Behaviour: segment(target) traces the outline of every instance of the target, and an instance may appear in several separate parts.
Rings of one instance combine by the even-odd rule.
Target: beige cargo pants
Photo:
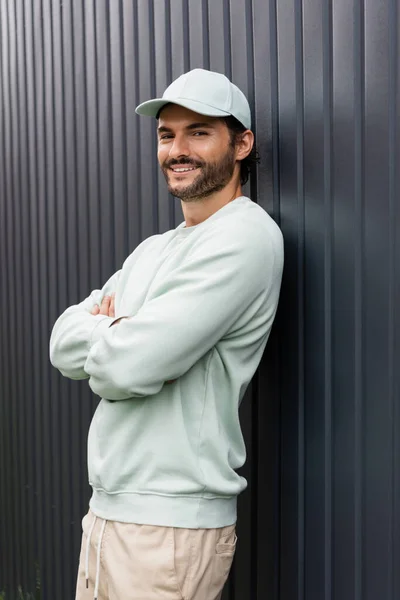
[[[76,600],[172,600],[219,600],[233,561],[237,539],[234,525],[217,529],[189,529],[130,524],[113,521],[106,521],[97,517],[90,511],[82,520],[83,533],[77,584]]]

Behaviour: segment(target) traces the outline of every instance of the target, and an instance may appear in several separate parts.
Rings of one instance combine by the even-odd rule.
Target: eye
[[[197,131],[192,134],[195,136],[200,136],[207,135],[207,132],[203,131]]]
[[[165,140],[171,139],[173,136],[170,134],[162,134],[159,138],[160,141]]]

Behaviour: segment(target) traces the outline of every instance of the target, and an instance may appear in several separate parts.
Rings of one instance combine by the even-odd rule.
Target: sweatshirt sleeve
[[[89,296],[83,301],[66,309],[54,324],[50,339],[50,362],[55,367],[65,376],[74,380],[88,379],[88,375],[84,370],[84,365],[87,359],[90,347],[98,340],[114,319],[105,315],[90,315],[91,311],[96,304],[100,305],[104,295],[111,295],[116,289],[121,270],[118,270],[105,284],[102,289],[93,290]]]
[[[276,244],[263,233],[252,235],[250,239],[243,239],[249,232],[239,228],[236,232],[229,231],[217,236],[211,228],[202,238],[183,263],[158,282],[146,304],[132,317],[124,319],[117,325],[108,329],[89,351],[84,370],[90,376],[89,385],[94,392],[103,398],[111,400],[122,400],[136,397],[140,398],[157,394],[166,381],[178,378],[186,372],[225,335],[244,312],[261,294],[267,295],[272,285],[280,285],[281,274],[276,266]]]

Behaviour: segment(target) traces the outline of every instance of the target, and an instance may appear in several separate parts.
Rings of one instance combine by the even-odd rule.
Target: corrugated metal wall
[[[400,357],[399,162],[399,9],[397,0],[64,0],[0,0],[0,589],[7,589],[7,600],[17,599],[17,586],[34,593],[37,563],[44,600],[73,598],[82,519],[87,507],[86,434],[96,402],[85,383],[65,381],[48,363],[48,343],[51,327],[61,311],[103,283],[140,241],[152,234],[168,230],[183,220],[179,201],[170,199],[157,169],[154,121],[134,115],[136,104],[162,92],[171,80],[189,68],[204,67],[224,72],[248,94],[255,117],[254,127],[263,161],[247,192],[280,222],[286,241],[286,264],[279,315],[265,356],[243,404],[242,419],[249,457],[244,472],[251,485],[240,499],[237,553],[225,600],[397,600],[400,596],[400,408],[399,361]]]

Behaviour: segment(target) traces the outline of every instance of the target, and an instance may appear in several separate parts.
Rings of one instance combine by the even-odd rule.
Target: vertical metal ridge
[[[18,449],[16,463],[18,486],[16,492],[17,496],[18,544],[20,548],[19,553],[21,562],[19,566],[19,579],[24,587],[28,579],[27,569],[28,559],[27,545],[23,542],[25,538],[26,520],[26,513],[24,505],[24,482],[26,478],[26,468],[24,448],[24,415],[23,404],[24,400],[23,387],[23,378],[18,376],[21,363],[21,359],[24,355],[24,337],[23,318],[24,308],[22,290],[23,286],[22,277],[22,269],[23,265],[22,254],[23,237],[21,233],[21,218],[23,210],[21,196],[22,185],[21,171],[22,149],[20,144],[21,130],[21,117],[19,113],[20,103],[19,70],[18,35],[18,26],[15,3],[11,3],[9,16],[10,22],[10,31],[14,31],[13,40],[13,55],[14,121],[13,125],[14,137],[14,158],[13,173],[15,181],[14,216],[14,263],[16,267],[14,271],[15,297],[14,310],[21,317],[16,320],[15,327],[16,347],[15,366],[16,372],[14,376],[16,381],[15,392],[16,422],[15,426],[16,436],[16,444]]]
[[[364,260],[363,256],[364,242],[364,210],[363,206],[364,184],[364,149],[365,135],[364,131],[365,115],[365,50],[364,27],[365,11],[364,0],[354,0],[354,120],[355,128],[354,145],[355,179],[354,183],[356,232],[355,239],[355,297],[354,301],[355,321],[355,414],[355,430],[354,434],[355,454],[355,496],[354,515],[355,557],[355,585],[354,596],[355,600],[362,600],[363,596],[362,576],[363,560],[363,443],[362,437],[364,383],[363,378],[363,339],[364,335],[363,326],[364,319],[363,280]]]
[[[12,265],[10,230],[13,226],[10,222],[10,215],[13,198],[12,181],[12,135],[11,131],[10,68],[8,16],[8,5],[4,0],[1,7],[3,27],[2,31],[3,67],[2,71],[3,79],[3,108],[5,118],[3,122],[3,133],[5,141],[4,169],[6,194],[5,203],[5,246],[6,250],[5,277],[7,293],[6,306],[13,303],[13,295],[10,286],[11,271]],[[12,548],[9,559],[9,582],[15,585],[17,576],[15,560],[14,561],[16,546],[12,544],[15,539],[15,526],[13,522],[15,514],[12,508],[16,490],[15,473],[13,462],[14,457],[13,446],[14,437],[12,433],[13,423],[13,407],[11,402],[7,407],[6,420],[8,424],[6,435],[7,460],[6,465],[6,477],[9,492],[7,497],[6,512],[7,516],[6,529],[6,547]],[[7,320],[5,325],[6,339],[11,341],[7,354],[6,379],[5,391],[8,398],[12,398],[12,371],[14,357],[13,346],[13,340],[11,335],[10,320]]]
[[[150,69],[151,95],[153,99],[156,95],[156,84],[155,71],[156,60],[155,49],[155,22],[154,24],[155,17],[154,0],[149,3],[149,31],[150,53],[150,59],[152,68]],[[152,216],[153,218],[152,227],[154,231],[159,231],[159,211],[157,194],[155,192],[152,199],[153,207]],[[158,182],[159,175],[157,167],[157,155],[155,151],[154,143],[151,143],[151,155],[153,166],[152,168],[154,181]]]
[[[295,83],[296,95],[296,147],[297,151],[296,164],[298,215],[298,241],[297,264],[298,286],[298,372],[299,376],[298,387],[298,414],[299,418],[298,425],[298,532],[297,547],[298,561],[297,584],[297,600],[305,599],[305,468],[305,333],[304,328],[305,306],[304,300],[305,290],[304,274],[305,256],[305,221],[304,176],[304,76],[303,49],[303,10],[302,3],[298,2],[294,6],[295,28],[295,65],[296,79]]]
[[[231,21],[230,0],[223,0],[223,16],[224,14],[223,24],[224,53],[225,75],[230,79],[232,78],[232,69],[231,46],[232,40],[231,25]]]
[[[86,297],[88,290],[87,285],[90,266],[88,235],[89,204],[88,199],[88,184],[86,174],[88,170],[88,151],[87,147],[88,133],[87,112],[86,57],[85,34],[85,11],[83,6],[78,3],[72,3],[71,8],[72,50],[71,57],[73,74],[74,140],[76,157],[74,166],[75,170],[76,210],[79,262],[80,266],[78,276],[77,284],[78,298]]]
[[[78,165],[77,173],[78,227],[79,237],[84,248],[84,252],[80,254],[80,261],[83,266],[80,272],[81,276],[78,282],[79,300],[86,296],[90,288],[92,255],[96,250],[91,242],[91,229],[90,225],[94,216],[90,211],[91,204],[90,191],[90,161],[89,112],[88,71],[87,6],[86,2],[80,4],[79,8],[73,3],[72,20],[76,32],[75,37],[74,53],[75,63],[81,66],[75,71],[76,133]],[[83,458],[84,451],[87,447],[85,426],[87,422],[90,411],[88,394],[87,390],[80,386],[77,413],[79,410],[79,430],[82,434],[78,436],[79,447],[78,452],[78,464],[74,468],[79,474],[79,480],[84,483],[87,479],[86,464]],[[72,534],[77,543],[74,547],[79,548],[81,541],[81,522],[83,515],[87,510],[87,499],[84,494],[82,487],[78,487],[75,505],[71,520],[74,527]],[[70,582],[76,580],[76,561],[70,551],[70,570],[63,574],[67,580],[59,592],[61,596],[65,594],[62,590],[68,589]],[[61,537],[60,523],[58,523],[60,532]],[[73,429],[77,430],[74,424]]]
[[[251,555],[250,568],[250,590],[251,598],[258,598],[258,569],[259,565],[256,554],[258,548],[259,522],[258,516],[260,487],[258,478],[260,457],[259,454],[259,447],[260,443],[258,426],[260,409],[259,405],[260,389],[258,377],[254,377],[252,384],[252,416],[251,433],[252,453],[251,476],[252,481],[251,514],[250,551]],[[255,86],[254,51],[253,26],[253,14],[252,3],[246,3],[245,8],[247,72],[248,74],[247,80],[248,96],[252,115],[255,115],[255,100],[254,96]],[[257,199],[257,177],[252,177],[250,181],[251,197]],[[229,56],[231,56],[230,46],[231,44],[231,32],[229,27],[230,36],[229,41]],[[230,9],[227,16],[230,25]],[[228,68],[232,69],[231,60]]]
[[[74,186],[73,184],[74,206],[73,220],[77,239],[75,254],[77,268],[76,284],[77,303],[87,295],[87,263],[89,255],[87,244],[87,216],[85,212],[85,200],[81,188],[81,172],[88,169],[85,160],[85,150],[86,140],[84,135],[85,127],[85,95],[80,84],[79,73],[81,72],[84,80],[85,70],[85,64],[82,59],[84,50],[83,33],[83,5],[71,2],[67,21],[70,31],[70,51],[69,58],[71,65],[71,73],[70,80],[72,84],[71,102],[72,112],[71,118],[72,144],[74,151],[74,159],[72,165]],[[69,520],[71,525],[80,520],[80,492],[73,483],[77,474],[81,482],[84,468],[80,460],[84,443],[82,437],[76,435],[76,431],[81,430],[84,395],[84,389],[80,385],[75,394],[75,399],[71,397],[70,414],[69,442],[72,449],[70,453],[72,462],[69,497],[70,501]],[[68,556],[68,572],[72,572],[73,564],[73,556]],[[73,530],[70,526],[71,544],[73,546],[74,536]]]
[[[71,19],[71,2],[65,2],[60,7],[60,51],[62,82],[62,131],[63,169],[63,187],[65,195],[65,200],[63,208],[63,226],[65,230],[65,236],[63,241],[65,245],[65,300],[68,305],[76,303],[76,277],[73,273],[76,266],[73,262],[74,257],[71,240],[71,231],[74,227],[74,223],[70,223],[72,211],[76,209],[76,195],[75,190],[71,194],[71,187],[74,183],[75,168],[70,166],[75,160],[75,144],[70,141],[73,130],[71,126],[71,96],[73,88],[71,73],[71,62],[68,57],[72,50],[67,45],[72,42],[68,29],[68,24]],[[76,449],[71,447],[71,421],[70,416],[71,396],[70,392],[71,386],[68,382],[62,409],[62,416],[63,424],[61,431],[62,454],[66,453],[70,454]],[[72,502],[72,476],[70,470],[62,482],[63,507],[66,515],[70,518]],[[66,570],[69,571],[72,558],[67,553],[71,545],[70,529],[65,529],[63,536],[63,545],[61,550]],[[65,465],[66,457],[62,456],[63,464],[61,468]]]
[[[80,279],[79,275],[82,250],[78,212],[78,148],[76,86],[76,78],[75,43],[76,34],[74,23],[74,1],[70,0],[69,4],[63,4],[61,14],[62,18],[63,44],[63,71],[65,98],[64,106],[66,114],[64,138],[66,152],[65,157],[68,174],[66,185],[67,199],[66,203],[67,225],[66,248],[70,258],[68,275],[70,302],[75,303],[79,302],[80,296]],[[78,388],[73,396],[71,384],[69,387],[69,394],[66,413],[65,434],[66,445],[69,450],[69,459],[73,466],[79,465],[80,453],[80,439],[75,439],[75,429],[73,422],[77,418],[78,410],[74,402],[81,404],[82,396],[82,389]],[[67,497],[67,513],[69,520],[69,525],[79,510],[79,499],[76,487],[74,483],[74,468],[68,468],[68,477],[64,490]],[[63,560],[68,573],[72,573],[74,558],[68,550],[73,545],[73,532],[70,526],[63,531],[67,541],[64,552]]]
[[[35,369],[37,373],[37,393],[34,400],[36,412],[36,436],[38,501],[37,505],[38,523],[40,528],[41,544],[40,558],[46,565],[47,549],[49,541],[49,532],[43,500],[47,492],[47,470],[46,466],[47,433],[44,424],[44,418],[45,412],[43,406],[46,400],[43,396],[45,378],[43,362],[40,358],[44,346],[45,305],[46,301],[44,272],[46,267],[41,261],[43,253],[45,260],[45,252],[42,253],[43,236],[42,221],[44,217],[42,208],[46,189],[45,175],[46,169],[46,158],[43,154],[42,149],[44,138],[45,125],[44,102],[43,34],[42,21],[43,14],[42,5],[42,0],[34,5],[32,19],[33,29],[34,74],[35,90],[34,106],[35,114],[35,149],[37,153],[35,163],[36,177],[35,216],[36,237],[35,250],[33,258],[35,265],[37,289],[33,293],[36,298],[37,305],[33,309],[37,320],[38,330],[35,339],[36,351],[35,356],[36,360]],[[45,588],[50,584],[50,572],[45,569],[43,575]]]
[[[7,57],[8,61],[8,97],[9,101],[8,112],[10,139],[9,187],[7,229],[7,238],[9,257],[7,290],[10,305],[15,307],[17,298],[16,289],[16,278],[13,267],[16,261],[15,219],[16,215],[15,204],[17,196],[16,157],[17,152],[15,139],[13,134],[15,125],[15,91],[14,87],[15,65],[14,49],[11,20],[11,8],[6,2],[7,12],[7,25],[8,33],[7,37],[8,47]],[[19,476],[19,454],[17,424],[18,414],[16,402],[12,402],[10,413],[11,417],[10,426],[11,435],[10,446],[11,453],[10,460],[13,483],[12,501],[13,501],[11,521],[13,525],[14,548],[16,561],[15,570],[17,581],[21,582],[20,573],[21,550],[20,539],[20,526],[19,519],[20,515]],[[9,322],[8,337],[9,342],[8,347],[11,359],[10,380],[10,397],[15,399],[17,393],[16,376],[17,358],[18,352],[17,335],[18,327],[12,329]]]
[[[204,66],[206,69],[210,69],[210,46],[209,33],[208,35],[209,29],[209,17],[208,0],[202,0],[203,16],[202,24],[203,26],[202,30],[203,34],[204,61]]]
[[[114,125],[112,117],[112,102],[111,79],[112,75],[111,52],[110,12],[110,4],[107,0],[105,3],[105,21],[106,43],[106,58],[108,74],[107,87],[107,113],[108,125],[109,147],[109,175],[110,199],[114,204],[115,198],[115,184],[114,180],[115,162],[114,146],[112,142],[114,134]],[[113,254],[110,266],[115,271],[115,248],[116,244],[115,219],[115,211],[110,209],[111,225],[111,246],[113,250]]]
[[[107,17],[107,1],[94,2],[96,51],[96,73],[97,117],[98,163],[98,188],[97,209],[99,213],[99,234],[103,242],[98,247],[100,258],[100,279],[104,283],[110,275],[110,271],[114,266],[114,256],[110,255],[109,248],[114,248],[114,219],[110,201],[112,197],[112,179],[109,167],[112,156],[109,145],[112,138],[111,132],[110,105],[110,88],[109,84],[110,70],[109,55],[110,50]]]
[[[13,135],[18,128],[16,92],[16,43],[15,26],[13,26],[13,8],[10,3],[6,3],[7,42],[8,46],[7,56],[8,60],[8,97],[9,101],[8,114],[10,137],[9,189],[8,204],[7,242],[9,248],[8,283],[7,287],[9,303],[17,312],[18,302],[18,284],[19,274],[15,268],[18,260],[17,210],[19,182],[18,171],[18,136]],[[13,531],[15,558],[15,573],[18,585],[22,583],[21,563],[23,560],[21,523],[20,462],[19,426],[18,428],[19,415],[18,406],[19,378],[17,374],[19,349],[19,326],[18,321],[13,324],[9,323],[8,348],[11,356],[10,383],[10,397],[14,399],[11,405],[10,415],[11,442],[10,446],[11,452],[10,462],[13,475],[12,512]]]
[[[6,198],[4,168],[5,156],[4,139],[4,124],[5,114],[3,97],[4,93],[3,68],[2,57],[3,23],[2,10],[0,5],[0,249],[0,301],[2,306],[6,306],[6,296],[5,292],[6,288],[4,273],[6,262],[5,233],[5,206]],[[5,438],[6,418],[5,403],[4,399],[6,395],[5,388],[5,383],[6,371],[5,367],[6,357],[5,345],[0,343],[0,501],[1,505],[0,516],[0,548],[7,548],[6,529],[6,490],[7,480],[5,475],[6,463],[6,449]],[[0,579],[3,589],[6,585],[6,573],[8,569],[7,560],[7,553],[3,553],[3,559],[0,565]],[[5,322],[5,310],[0,311],[0,339],[4,340],[6,335]]]
[[[57,232],[57,206],[58,202],[57,187],[57,162],[56,123],[55,119],[56,111],[55,63],[56,57],[54,38],[53,7],[51,0],[45,0],[43,4],[43,38],[45,81],[45,129],[46,189],[47,237],[46,254],[48,258],[47,269],[47,304],[48,308],[45,331],[50,333],[53,324],[57,316],[58,308],[58,285],[57,262],[58,247]],[[48,430],[49,474],[49,489],[52,499],[52,510],[47,513],[47,519],[50,525],[50,545],[46,548],[47,556],[53,557],[59,555],[64,558],[60,550],[61,545],[59,541],[60,531],[59,523],[61,519],[60,498],[61,481],[59,463],[58,428],[53,426],[59,414],[58,399],[58,386],[54,370],[49,370],[48,345],[46,338],[43,345],[43,360],[46,367],[48,396],[49,400],[47,407],[45,424]],[[62,597],[62,571],[60,561],[56,561],[53,568],[54,582],[53,587],[56,597]]]
[[[20,233],[19,238],[20,254],[18,268],[21,283],[19,293],[19,305],[16,312],[20,315],[19,322],[19,353],[24,365],[30,360],[27,351],[26,337],[28,333],[27,315],[25,310],[24,299],[30,295],[26,293],[26,280],[24,268],[24,254],[28,251],[24,244],[25,237],[24,224],[24,202],[27,190],[24,174],[26,162],[25,156],[26,150],[26,145],[23,140],[23,130],[27,128],[24,119],[24,102],[23,93],[24,85],[23,78],[24,74],[23,69],[24,62],[23,29],[20,18],[21,2],[16,2],[15,7],[15,14],[14,24],[16,35],[16,57],[18,130],[19,164],[19,173],[20,185],[18,197],[18,210],[20,217]],[[28,454],[26,437],[27,421],[25,408],[27,395],[25,377],[20,378],[18,414],[19,418],[19,441],[21,452],[21,459],[22,467],[20,477],[21,509],[21,528],[24,550],[24,561],[22,579],[25,587],[30,580],[30,563],[32,555],[31,548],[31,539],[28,533],[28,521],[27,506],[29,499],[27,498],[28,462],[27,458]]]
[[[84,127],[85,147],[84,156],[86,171],[87,174],[89,170],[89,146],[88,139],[89,141],[88,124],[88,100],[87,61],[87,48],[85,39],[86,33],[86,11],[83,5],[81,9],[82,25],[82,35],[83,39],[82,46],[82,53],[84,69],[82,73],[83,91],[83,113]],[[89,195],[89,177],[83,177],[84,181],[82,187],[85,194],[85,208],[88,221],[90,221],[91,216],[89,210],[90,210]],[[88,275],[90,272],[90,241],[89,243],[89,250],[87,256],[87,266],[86,264]],[[124,71],[124,62],[122,67]],[[121,59],[124,60],[123,54]]]
[[[88,167],[87,188],[88,197],[87,202],[89,254],[89,283],[91,290],[97,285],[96,281],[100,270],[100,257],[95,243],[99,228],[99,214],[97,209],[99,182],[99,150],[97,120],[98,110],[97,77],[97,57],[95,21],[95,5],[94,0],[88,0],[83,4],[84,18],[84,40],[85,66],[86,70],[84,76],[86,88],[85,92],[87,108],[86,117],[87,147],[87,163]]]
[[[271,126],[272,148],[272,164],[273,176],[272,180],[273,200],[273,217],[279,226],[281,222],[280,205],[280,158],[279,135],[279,90],[278,67],[277,6],[277,0],[270,0],[269,7],[270,63],[271,85]],[[281,599],[282,557],[282,502],[281,498],[282,484],[282,431],[280,425],[277,434],[277,465],[276,469],[278,474],[275,493],[277,512],[276,537],[277,541],[274,568],[276,573],[274,585],[275,596],[273,600]],[[278,352],[278,366],[279,424],[282,420],[282,368],[283,364],[282,357],[282,336],[279,336],[277,344]]]
[[[155,65],[156,56],[155,55],[155,22],[154,24],[155,16],[154,0],[151,0],[148,4],[148,15],[149,37],[149,48],[148,48],[152,65]],[[156,93],[156,84],[155,69],[152,69],[149,74],[150,84],[150,91],[152,98]]]
[[[26,456],[28,478],[27,519],[27,543],[30,549],[30,556],[34,556],[34,562],[38,560],[37,545],[35,539],[35,508],[34,504],[35,474],[34,456],[32,451],[33,443],[32,423],[34,422],[33,413],[33,402],[28,401],[25,413]],[[25,169],[27,185],[26,190],[26,199],[29,200],[30,196],[32,174],[30,169],[29,152],[31,145],[31,140],[29,124],[29,91],[27,49],[27,27],[25,3],[21,1],[21,24],[23,51],[23,78],[25,86],[24,103],[25,141]],[[32,316],[24,311],[26,319],[25,326],[25,334],[28,343],[25,345],[28,357],[32,359],[33,353]],[[24,234],[27,248],[31,249],[31,232],[30,228],[31,216],[31,203],[27,201],[23,215],[25,227]],[[30,266],[30,259],[24,261],[26,287],[28,292],[23,297],[31,297],[32,283],[32,274]],[[27,374],[25,374],[26,398],[31,398],[34,381],[31,365]],[[34,573],[34,563],[29,568],[30,573]]]
[[[398,401],[400,397],[400,374],[396,369],[394,376],[393,398],[394,402],[393,411],[394,461],[393,468],[394,486],[393,484],[394,531],[392,551],[393,555],[393,599],[400,597],[400,570],[396,568],[400,560],[400,540],[398,534],[400,530],[400,405]],[[400,125],[398,117],[400,113],[400,102],[399,47],[400,10],[397,0],[392,0],[390,6],[393,11],[392,25],[393,45],[393,60],[392,64],[393,72],[397,74],[392,80],[395,85],[393,92],[393,127],[396,131],[396,135],[393,141],[395,145],[395,152],[393,156],[393,165],[397,166],[400,156]],[[393,272],[395,276],[393,280],[395,288],[393,292],[396,299],[400,297],[400,235],[398,227],[394,230],[393,249],[394,257]],[[395,167],[392,176],[396,176],[393,187],[393,207],[396,211],[393,217],[393,226],[400,223],[400,207],[398,201],[400,186],[399,170]],[[394,324],[396,334],[394,339],[393,351],[394,355],[393,364],[397,364],[400,360],[400,310],[397,302]]]
[[[255,92],[255,69],[254,46],[253,23],[253,8],[252,3],[246,3],[245,8],[246,12],[245,17],[247,49],[247,73],[248,75],[247,80],[249,101],[252,113],[254,114],[255,102],[254,94]]]
[[[251,511],[250,552],[251,556],[250,569],[251,574],[250,581],[250,588],[251,598],[258,598],[258,563],[256,554],[258,546],[259,521],[258,517],[259,501],[259,480],[258,476],[259,472],[259,442],[260,444],[258,427],[259,421],[259,378],[255,376],[252,382],[252,395],[251,399],[252,405],[251,442],[252,446],[251,457],[251,470],[252,494],[250,499],[251,505]]]
[[[119,0],[120,9],[119,10],[120,40],[119,53],[121,64],[121,118],[121,122],[123,133],[121,142],[122,148],[122,162],[123,182],[122,186],[124,201],[124,217],[126,223],[128,219],[127,201],[129,201],[128,196],[127,167],[127,134],[126,136],[127,126],[126,97],[126,74],[125,67],[124,38],[123,15],[123,1]],[[129,253],[128,234],[127,228],[123,226],[123,249],[122,253],[124,257]]]
[[[260,443],[258,426],[260,409],[259,402],[260,393],[259,376],[254,376],[252,384],[252,418],[251,431],[252,455],[251,472],[252,486],[251,509],[251,521],[250,544],[251,559],[250,566],[250,590],[251,598],[258,598],[258,569],[259,565],[256,554],[259,546],[258,542],[259,526],[258,512],[260,500],[259,497],[259,474],[260,454],[259,449]],[[255,101],[254,97],[255,81],[254,56],[253,21],[253,16],[252,3],[245,4],[246,16],[246,49],[248,68],[248,76],[247,81],[249,102],[252,115],[255,115]],[[251,177],[250,181],[251,197],[257,199],[257,177]],[[231,56],[231,31],[229,26],[230,39],[229,37],[229,56]],[[231,60],[229,66],[230,72],[232,68]],[[229,19],[228,23],[230,24],[230,6],[229,9]]]
[[[33,7],[28,1],[25,5],[25,22],[27,69],[27,102],[29,138],[28,154],[29,158],[29,200],[28,204],[29,220],[30,265],[31,309],[36,318],[32,318],[32,381],[33,385],[32,394],[32,425],[36,429],[38,421],[38,408],[35,399],[40,397],[40,387],[37,363],[37,353],[34,340],[38,339],[38,320],[36,316],[38,312],[37,264],[35,262],[35,254],[36,248],[35,237],[37,229],[37,223],[35,223],[35,215],[37,188],[37,182],[36,159],[38,150],[36,142],[36,100],[34,46]],[[40,476],[40,468],[38,464],[39,451],[35,456],[38,448],[38,437],[40,437],[40,426],[35,432],[36,436],[31,438],[33,450],[32,460],[33,509],[35,516],[33,531],[35,543],[35,553],[40,562],[43,555],[42,550],[43,546],[42,535],[40,499],[38,498],[41,487],[38,483]]]
[[[127,223],[128,221],[128,204],[129,200],[128,191],[128,178],[127,173],[128,169],[127,160],[128,153],[127,128],[126,83],[126,76],[125,45],[124,14],[123,11],[123,0],[120,0],[120,36],[121,78],[121,95],[122,117],[122,125],[124,133],[122,142],[123,162],[123,170],[124,176],[123,191],[125,200],[124,205],[124,216]],[[124,255],[130,254],[128,234],[128,228],[124,227],[124,241],[123,245],[124,249]],[[133,114],[130,118],[134,118]]]
[[[389,21],[388,25],[389,33],[389,102],[388,111],[389,127],[388,131],[389,161],[388,168],[389,190],[389,286],[388,295],[389,299],[388,316],[388,342],[389,346],[388,359],[388,379],[389,411],[388,418],[391,425],[390,440],[392,463],[390,487],[391,491],[389,523],[388,533],[390,554],[388,564],[388,598],[396,598],[399,592],[395,580],[397,554],[396,550],[395,533],[400,530],[396,526],[396,513],[399,499],[396,475],[399,471],[398,449],[399,437],[398,419],[399,415],[396,409],[396,400],[399,396],[396,384],[396,373],[395,364],[397,323],[396,312],[398,305],[395,300],[398,287],[396,275],[398,248],[397,238],[398,216],[397,206],[398,190],[396,167],[399,161],[399,155],[397,143],[398,128],[397,124],[398,114],[398,87],[399,83],[398,68],[398,5],[397,0],[389,0]]]
[[[1,133],[0,148],[0,226],[1,230],[0,241],[0,276],[1,280],[0,293],[2,300],[2,306],[7,306],[8,300],[6,292],[7,288],[7,269],[6,214],[7,191],[6,180],[6,169],[5,165],[7,152],[6,143],[6,136],[5,79],[4,72],[5,68],[3,47],[5,38],[5,27],[3,13],[4,5],[2,0],[0,7],[0,117],[0,129]],[[7,430],[9,423],[7,401],[6,403],[9,368],[9,355],[2,343],[0,353],[2,361],[0,388],[3,394],[0,406],[1,422],[0,426],[1,436],[1,446],[2,452],[0,469],[2,484],[0,493],[2,501],[0,536],[2,540],[2,545],[5,549],[10,547],[8,536],[9,518],[9,504],[10,496],[7,492],[9,485],[7,456],[8,452]],[[11,552],[2,552],[2,584],[4,588],[8,587],[11,576]],[[6,313],[3,309],[1,313],[1,325],[2,339],[7,339],[7,324]]]
[[[114,178],[115,174],[115,158],[113,141],[114,135],[114,125],[112,115],[112,92],[111,88],[112,74],[111,51],[110,11],[110,4],[107,0],[105,3],[105,21],[106,43],[106,57],[108,74],[107,87],[107,113],[108,125],[109,147],[109,166],[110,172],[109,176],[110,196],[110,200],[115,207],[115,182]],[[115,250],[116,246],[115,214],[115,210],[110,210],[111,226],[111,246],[113,250],[113,254],[111,263],[113,271],[115,270],[116,256]]]
[[[270,40],[270,62],[271,84],[271,111],[272,157],[273,183],[272,187],[273,191],[273,217],[279,225],[281,220],[280,209],[280,182],[279,139],[279,91],[278,68],[278,50],[277,27],[277,0],[270,0],[269,6]]]
[[[133,8],[134,22],[135,44],[135,105],[138,105],[140,101],[140,90],[139,67],[139,20],[138,7],[135,2]],[[138,215],[137,220],[138,224],[137,231],[140,241],[143,237],[143,210],[140,202],[138,202]],[[141,156],[141,123],[140,119],[136,119],[138,131],[135,148],[136,152],[136,156]],[[142,198],[144,187],[142,179],[141,169],[137,168],[137,185],[138,193]]]
[[[323,4],[323,83],[324,144],[324,198],[325,228],[324,235],[325,239],[324,260],[324,291],[325,313],[324,327],[325,349],[324,365],[325,369],[325,384],[324,388],[325,402],[324,426],[325,432],[324,462],[325,480],[325,533],[324,537],[325,565],[325,600],[329,600],[333,597],[332,582],[332,380],[332,285],[333,223],[332,189],[333,153],[333,75],[332,42],[332,0],[327,0]]]
[[[67,220],[66,198],[65,149],[65,104],[63,48],[64,41],[63,26],[63,5],[58,3],[52,3],[52,11],[54,83],[55,90],[54,101],[55,142],[55,195],[56,199],[54,209],[56,233],[55,240],[55,253],[57,274],[54,288],[56,309],[58,313],[65,308],[68,296],[68,277],[60,275],[68,272],[67,232],[65,227]],[[64,466],[65,454],[68,450],[65,444],[65,431],[66,413],[68,409],[68,387],[55,372],[56,377],[53,418],[51,424],[54,433],[53,460],[54,467],[61,473],[65,472]],[[58,507],[57,515],[65,514],[67,510],[67,496],[64,491],[64,478],[60,477],[59,482]],[[63,535],[63,525],[59,516],[58,526],[60,538],[58,544],[58,552],[64,558],[66,554],[68,538]],[[68,567],[68,563],[64,562],[58,585],[62,590],[66,590]]]
[[[140,198],[142,193],[141,172],[136,157],[140,156],[139,149],[139,143],[141,135],[140,126],[140,121],[135,113],[135,109],[138,103],[139,93],[139,72],[138,65],[139,61],[138,50],[139,43],[138,36],[138,12],[137,3],[124,3],[124,14],[123,18],[124,30],[124,52],[126,56],[125,64],[126,76],[126,83],[125,87],[127,112],[130,116],[127,120],[127,130],[126,134],[127,140],[127,206],[128,218],[127,235],[129,251],[133,249],[134,245],[141,238],[142,218],[140,203],[133,203],[134,193]]]
[[[166,54],[165,58],[166,66],[166,72],[168,84],[173,80],[172,72],[172,62],[169,58],[172,54],[172,32],[171,9],[171,0],[165,0],[166,35],[165,45]],[[175,213],[175,203],[171,194],[168,192],[168,214],[169,216],[168,227],[174,229],[176,220]],[[189,2],[188,4],[188,22],[189,20]],[[204,28],[203,22],[201,25],[202,29]],[[190,45],[190,37],[187,38]],[[189,64],[190,62],[190,54],[189,56]]]
[[[183,49],[184,69],[184,73],[190,69],[190,40],[189,17],[189,3],[184,1],[183,0],[182,9],[182,13],[183,35]]]
[[[246,39],[247,43],[247,49],[246,53],[247,59],[247,85],[248,93],[247,95],[251,111],[251,115],[255,115],[255,65],[254,46],[253,23],[253,8],[252,3],[246,3],[245,8]],[[258,182],[257,177],[250,177],[250,194],[252,198],[256,200],[258,196]],[[255,132],[255,136],[257,136],[257,132]]]
[[[172,28],[171,17],[171,0],[165,0],[165,31],[166,35],[165,42],[165,63],[166,75],[168,83],[172,82],[172,66],[171,62],[168,57],[172,56],[172,33],[171,26]]]
[[[41,332],[40,343],[40,353],[42,357],[47,356],[47,333],[49,326],[49,278],[48,267],[49,245],[48,216],[49,188],[48,183],[49,173],[48,124],[47,113],[48,90],[46,84],[47,76],[45,42],[45,20],[43,0],[40,1],[40,39],[41,59],[40,63],[42,104],[40,108],[41,114],[41,131],[42,149],[40,154],[42,158],[41,165],[41,192],[39,196],[39,256],[40,288],[41,300],[40,304],[41,314],[40,326]],[[46,362],[42,358],[41,363],[41,396],[39,400],[41,408],[43,472],[42,487],[43,497],[52,496],[51,450],[50,435],[50,430],[48,426],[48,419],[50,404],[50,396],[49,391],[50,375]],[[45,539],[43,560],[45,564],[50,563],[52,538],[51,515],[46,515],[46,510],[43,506],[43,534]],[[44,570],[44,577],[47,584],[47,588],[51,586],[51,570]],[[51,60],[51,51],[47,58]]]

